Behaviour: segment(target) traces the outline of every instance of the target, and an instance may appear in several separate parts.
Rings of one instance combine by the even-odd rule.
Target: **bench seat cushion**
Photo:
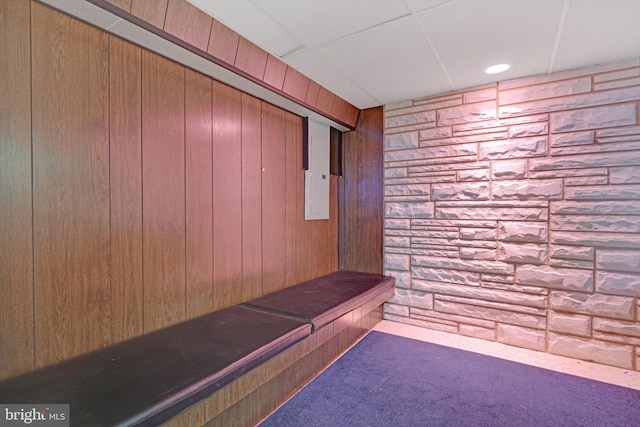
[[[295,318],[313,324],[313,332],[343,315],[366,303],[381,294],[392,289],[396,280],[392,277],[375,274],[353,272],[349,271],[338,271],[264,296],[250,301],[244,304],[249,307]]]
[[[311,326],[303,322],[238,306],[234,306],[86,354],[69,360],[0,382],[0,403],[51,403],[70,404],[70,418],[73,426],[141,425],[156,425],[169,419],[202,398],[208,396],[244,373],[310,334]]]

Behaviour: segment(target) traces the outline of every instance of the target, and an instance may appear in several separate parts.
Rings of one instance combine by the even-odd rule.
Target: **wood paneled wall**
[[[346,101],[320,85],[214,19],[185,0],[89,0],[94,3],[138,24],[142,21],[148,29],[173,40],[178,40],[195,49],[202,56],[247,77],[257,83],[327,117],[338,122],[351,129],[355,127],[360,110]]]
[[[0,378],[8,377],[280,289],[337,269],[337,178],[331,177],[332,219],[325,221],[304,221],[301,118],[35,2],[24,0],[0,0],[0,30],[3,42],[0,48],[0,230],[3,239],[0,255]]]
[[[384,189],[383,184],[384,174],[383,106],[361,111],[356,130],[343,133],[343,176],[340,182],[339,197],[339,218],[340,224],[339,265],[340,269],[382,274],[383,268],[383,230],[384,212],[383,199]]]

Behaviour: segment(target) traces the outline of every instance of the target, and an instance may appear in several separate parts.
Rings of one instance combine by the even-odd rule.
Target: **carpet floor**
[[[273,414],[261,423],[260,427],[367,426],[614,426],[619,427],[640,426],[640,391],[582,378],[488,356],[374,331],[368,335]]]

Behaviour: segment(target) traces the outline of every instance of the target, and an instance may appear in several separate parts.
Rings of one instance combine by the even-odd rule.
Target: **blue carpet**
[[[487,356],[378,332],[372,332],[261,424],[262,427],[304,426],[504,426],[640,426],[640,391],[599,382]]]

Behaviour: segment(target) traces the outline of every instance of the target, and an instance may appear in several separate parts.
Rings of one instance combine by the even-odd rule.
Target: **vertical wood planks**
[[[143,51],[142,106],[143,129],[142,148],[143,192],[144,304],[144,329],[147,332],[185,320],[185,212],[184,127],[184,67],[147,51]]]
[[[110,153],[111,175],[111,280],[112,320],[112,337],[114,341],[120,341],[143,333],[142,266],[142,154],[141,91],[142,77],[141,48],[112,36],[110,43]]]
[[[216,288],[216,309],[232,305],[241,302],[242,298],[242,174],[241,131],[241,115],[242,111],[241,92],[225,85],[214,83],[213,102],[213,203],[214,209],[213,222],[214,244],[214,280]]]
[[[263,167],[262,186],[262,210],[263,286],[264,294],[283,288],[286,280],[285,271],[285,144],[285,128],[284,111],[267,103],[263,103],[262,142],[262,163]]]
[[[262,156],[261,147],[262,131],[261,127],[262,103],[259,99],[243,93],[242,98],[242,231],[242,257],[243,275],[242,286],[243,290],[242,297],[243,301],[255,298],[262,295],[262,172]]]
[[[110,343],[109,234],[108,34],[36,3],[32,3],[33,127],[34,229],[36,366],[43,366]]]
[[[290,113],[285,113],[285,228],[285,286],[290,286],[297,283],[296,260],[296,249],[297,229],[296,225],[297,217],[297,207],[298,203],[303,203],[303,200],[298,200],[297,195],[297,184],[298,176],[302,174],[301,160],[302,136],[302,122],[301,118]]]
[[[0,130],[0,234],[3,240],[0,250],[0,326],[0,379],[34,368],[33,301],[32,214],[31,147],[31,133],[30,30],[30,3],[4,0],[0,2],[0,70]]]
[[[213,203],[212,160],[212,91],[213,83],[211,79],[187,68],[185,81],[186,177],[186,277],[187,317],[190,318],[210,312],[214,310],[213,255]]]
[[[356,130],[344,134],[343,145],[344,162],[343,183],[340,187],[340,268],[371,273],[382,273],[382,260],[383,201],[383,117],[382,107],[361,111]]]

